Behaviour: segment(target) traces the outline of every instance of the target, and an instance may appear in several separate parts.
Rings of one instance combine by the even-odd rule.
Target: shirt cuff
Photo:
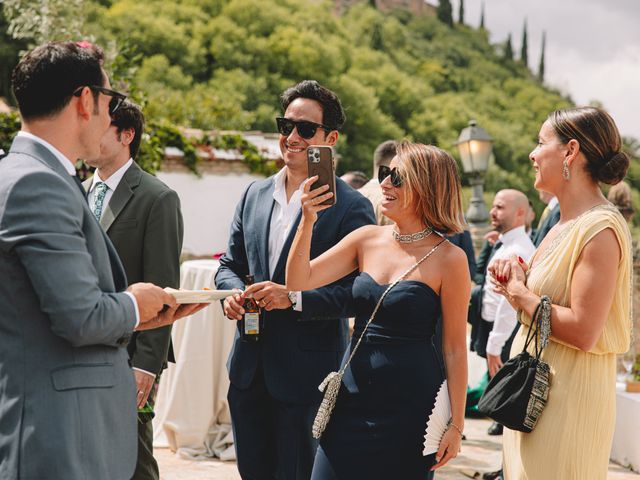
[[[140,368],[134,367],[132,367],[132,369],[148,375],[153,377],[155,380],[156,375],[152,373],[147,371]]]
[[[134,328],[135,329],[139,325],[140,321],[140,317],[139,310],[135,296],[130,292],[123,292],[126,294],[130,297],[134,305],[135,314],[136,318],[136,322]]]
[[[499,340],[492,336],[490,332],[486,347],[486,353],[495,356],[500,356],[502,352],[504,345],[503,341],[501,346],[498,346]]]
[[[302,310],[302,292],[298,291],[297,291],[293,293],[297,294],[296,295],[296,304],[293,310],[301,312]]]

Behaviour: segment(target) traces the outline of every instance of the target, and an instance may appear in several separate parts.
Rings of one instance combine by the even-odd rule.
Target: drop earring
[[[563,164],[562,175],[565,180],[569,181],[570,179],[570,172],[568,166],[567,160],[564,160]]]

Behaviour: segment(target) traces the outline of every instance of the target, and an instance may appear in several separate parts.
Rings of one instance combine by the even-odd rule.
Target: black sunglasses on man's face
[[[322,128],[327,132],[334,130],[325,125],[309,121],[296,121],[282,117],[277,117],[276,119],[278,131],[281,135],[288,136],[292,133],[293,129],[296,128],[299,136],[305,139],[310,139],[315,135],[318,128]]]
[[[85,85],[92,90],[96,91],[108,96],[112,97],[109,103],[109,115],[112,116],[122,104],[127,97],[127,95],[108,88],[94,85]],[[81,86],[76,89],[72,95],[80,97],[82,91],[85,86]]]
[[[397,188],[402,187],[402,179],[396,168],[391,169],[389,166],[381,165],[378,169],[378,180],[381,185],[385,179],[390,175],[390,180],[392,185]]]

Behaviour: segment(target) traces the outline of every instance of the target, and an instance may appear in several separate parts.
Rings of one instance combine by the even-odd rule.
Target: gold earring
[[[562,175],[565,180],[569,181],[570,179],[570,172],[568,166],[567,160],[564,160],[563,164]]]

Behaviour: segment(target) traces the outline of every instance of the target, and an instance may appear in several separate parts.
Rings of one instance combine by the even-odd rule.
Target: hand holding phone
[[[320,178],[311,186],[311,190],[315,189],[323,185],[329,185],[327,192],[332,192],[333,196],[320,204],[323,205],[334,205],[336,201],[335,169],[333,159],[333,152],[330,146],[317,146],[313,145],[308,147],[307,152],[308,176],[311,177],[316,175]]]

